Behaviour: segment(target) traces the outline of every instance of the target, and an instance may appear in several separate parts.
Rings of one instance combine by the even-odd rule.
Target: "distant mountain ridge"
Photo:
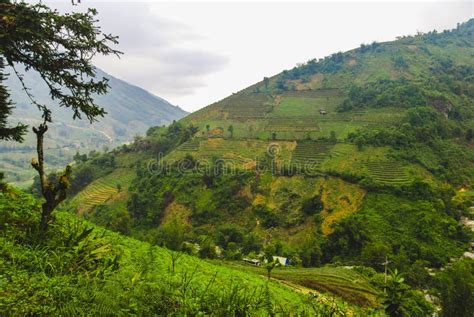
[[[132,141],[136,135],[144,135],[149,127],[165,125],[186,116],[187,112],[163,99],[139,87],[110,75],[97,68],[97,78],[109,78],[109,92],[105,95],[99,95],[95,97],[95,102],[106,110],[107,114],[92,124],[86,119],[80,120],[73,120],[70,109],[63,108],[50,98],[48,89],[40,77],[38,73],[20,71],[24,76],[24,81],[37,102],[51,105],[53,112],[53,121],[46,136],[46,146],[49,151],[47,159],[48,166],[52,168],[63,166],[69,162],[77,150],[84,153],[97,149],[101,150],[105,145],[109,148]],[[11,142],[1,142],[0,147],[0,168],[7,171],[7,176],[10,181],[21,182],[32,177],[32,171],[29,163],[34,154],[34,136],[30,129],[23,143]],[[32,126],[40,123],[41,115],[37,107],[32,104],[23,90],[20,82],[12,70],[9,70],[9,75],[6,83],[15,106],[11,122],[22,122]]]
[[[97,68],[97,78],[109,78],[110,91],[105,95],[98,95],[95,99],[97,103],[106,110],[107,114],[96,123],[91,126],[87,120],[73,120],[70,110],[58,107],[54,111],[56,115],[53,119],[57,123],[63,123],[84,128],[91,128],[105,133],[117,141],[122,141],[130,139],[137,134],[142,134],[151,126],[163,125],[184,117],[187,112],[163,99],[150,93],[144,89],[112,76]],[[12,100],[16,105],[13,117],[20,120],[33,121],[39,118],[36,107],[32,105],[23,91],[19,81],[12,73],[7,81]],[[24,79],[32,94],[40,103],[55,104],[50,98],[46,87],[37,73],[27,71],[24,75]]]

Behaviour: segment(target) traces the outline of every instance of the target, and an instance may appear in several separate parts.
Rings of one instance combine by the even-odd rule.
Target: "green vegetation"
[[[466,259],[455,264],[440,274],[436,282],[436,288],[440,297],[443,316],[468,316],[474,314],[474,305],[472,301],[474,294],[474,276],[473,271],[474,261],[471,259]]]
[[[224,104],[223,102],[224,109],[228,114],[230,119],[237,119],[262,118],[267,112],[271,110],[272,105],[272,101],[268,95],[264,94],[245,95],[241,95],[237,94],[225,99]]]
[[[113,197],[113,196],[121,193],[122,189],[127,189],[134,176],[134,173],[127,170],[118,169],[113,172],[91,183],[83,190],[71,200],[71,205],[78,205],[77,211],[80,215],[88,212],[96,206],[103,204]]]
[[[328,236],[327,243],[323,245],[323,254],[333,261],[344,259],[350,259],[355,262],[371,266],[377,269],[381,269],[380,264],[387,255],[393,262],[393,266],[404,272],[408,269],[409,263],[413,263],[418,260],[425,260],[430,267],[441,267],[447,264],[449,260],[461,254],[463,249],[467,248],[466,244],[469,240],[469,233],[451,217],[446,214],[446,210],[455,209],[450,205],[451,197],[440,189],[435,192],[425,185],[419,184],[406,194],[407,199],[387,194],[368,193],[359,211],[337,223],[333,233]]]
[[[274,269],[271,275],[273,279],[284,281],[304,287],[310,290],[322,292],[329,292],[336,294],[353,303],[364,306],[371,306],[378,305],[378,296],[381,295],[379,290],[372,285],[368,278],[353,269],[348,268],[326,267],[307,269],[280,267]],[[233,264],[232,267],[243,271],[261,275],[265,275],[266,268],[261,268],[253,266],[238,264]]]
[[[167,127],[153,127],[132,143],[104,153],[75,154],[74,164],[59,177],[33,162],[40,175],[31,190],[37,197],[41,191],[46,200],[40,201],[2,184],[0,203],[2,251],[0,258],[1,289],[9,296],[0,296],[0,308],[14,314],[54,314],[217,315],[354,315],[427,316],[434,310],[422,294],[437,295],[433,302],[445,316],[470,316],[473,311],[467,300],[472,296],[472,260],[461,259],[472,240],[472,232],[463,227],[473,205],[474,158],[472,125],[474,121],[472,71],[474,19],[450,31],[406,37],[387,43],[373,43],[354,50],[311,61],[244,89]],[[70,214],[52,212],[65,197],[66,192],[75,196],[59,206],[107,229],[80,221]],[[93,118],[103,111],[89,107],[79,101],[71,107]],[[47,117],[36,133],[42,137],[51,118]],[[47,215],[40,220],[39,203],[47,207]],[[25,291],[36,296],[26,301]],[[3,129],[8,122],[0,120]],[[130,236],[124,237],[108,229]]]
[[[365,164],[368,169],[370,174],[375,180],[383,183],[398,184],[406,184],[410,182],[410,179],[405,171],[403,166],[400,162],[394,161],[369,161],[365,163]]]
[[[41,213],[39,204],[30,196],[10,189],[0,193],[1,254],[0,259],[0,309],[6,313],[16,315],[48,314],[81,315],[106,315],[129,314],[141,315],[196,314],[230,315],[239,314],[286,314],[290,313],[311,314],[322,312],[332,307],[324,297],[314,298],[305,295],[290,287],[251,274],[243,273],[220,264],[209,263],[184,254],[176,264],[175,271],[171,271],[171,261],[166,250],[113,233],[79,220],[67,213],[56,213],[53,224],[48,232],[48,239],[42,242],[36,241],[30,233],[38,228]],[[361,311],[356,307],[338,301],[333,304],[343,311]],[[33,295],[25,298],[25,292]]]
[[[311,169],[312,168],[316,168],[318,164],[327,158],[331,149],[331,144],[320,142],[300,141],[297,145],[295,149],[292,154],[291,161],[292,165],[299,166],[303,168],[307,167]]]

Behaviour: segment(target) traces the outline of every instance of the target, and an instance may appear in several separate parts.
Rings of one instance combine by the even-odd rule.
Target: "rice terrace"
[[[69,2],[0,0],[0,316],[309,316],[474,317],[474,25],[472,1],[444,2],[278,2],[143,2],[75,1]]]

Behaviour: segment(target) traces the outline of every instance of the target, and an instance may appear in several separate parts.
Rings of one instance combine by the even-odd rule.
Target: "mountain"
[[[110,90],[108,94],[96,96],[95,101],[106,110],[107,114],[97,122],[91,124],[86,120],[73,120],[69,109],[60,108],[57,103],[51,101],[49,91],[37,73],[30,71],[24,73],[24,80],[31,93],[39,103],[54,104],[53,117],[54,121],[47,135],[47,145],[50,149],[50,155],[47,161],[53,169],[66,163],[77,151],[86,152],[106,146],[110,148],[133,140],[136,135],[143,135],[150,126],[165,125],[186,115],[185,111],[154,95],[141,88],[114,77],[97,68],[97,78],[105,77],[109,79]],[[2,144],[0,152],[0,164],[10,168],[7,177],[12,181],[22,181],[31,177],[31,170],[29,163],[34,152],[32,149],[35,143],[33,134],[31,131],[26,138],[26,142],[20,144],[12,142]],[[11,70],[6,84],[10,89],[11,98],[16,105],[11,121],[20,121],[32,125],[38,124],[41,118],[39,110],[30,102],[23,90],[20,82]]]
[[[364,266],[369,272],[382,271],[384,262],[392,270],[402,271],[410,286],[436,294],[431,277],[468,250],[473,234],[458,221],[463,217],[472,217],[468,208],[474,205],[474,19],[451,30],[401,37],[391,42],[363,44],[358,48],[311,61],[268,78],[190,115],[167,128],[150,128],[147,137],[96,159],[88,159],[78,163],[73,197],[66,207],[102,226],[157,244],[165,243],[163,236],[176,222],[185,228],[187,243],[211,243],[217,245],[224,259],[256,258],[261,254],[287,257],[293,265],[306,267],[326,265]],[[318,290],[332,291],[323,283],[311,283],[300,277],[306,287]],[[86,173],[96,175],[87,181],[81,176]],[[113,155],[114,167],[109,164]]]

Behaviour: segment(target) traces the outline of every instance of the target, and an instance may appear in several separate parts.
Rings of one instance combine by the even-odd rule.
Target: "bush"
[[[463,259],[439,274],[436,280],[436,289],[438,292],[440,298],[442,310],[442,316],[472,316],[474,313],[474,303],[471,298],[474,298],[474,261],[471,259]]]
[[[316,195],[312,197],[303,201],[301,209],[303,213],[309,216],[315,215],[315,214],[319,213],[324,210],[324,205],[321,199],[321,195]]]

